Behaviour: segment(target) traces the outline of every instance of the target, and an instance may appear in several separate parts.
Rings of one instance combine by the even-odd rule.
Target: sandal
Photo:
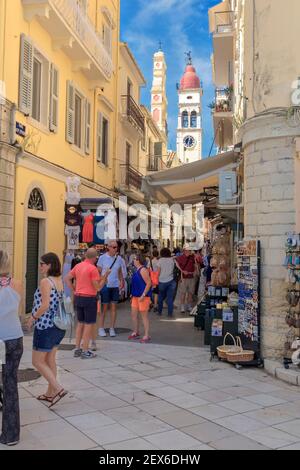
[[[63,389],[59,392],[52,398],[51,403],[48,407],[49,409],[53,407],[55,405],[64,397],[69,393]]]
[[[149,343],[151,341],[151,337],[149,336],[144,336],[140,341],[140,343]]]
[[[37,397],[37,400],[40,401],[52,402],[52,398],[51,396],[47,396],[44,394],[41,395]]]
[[[128,338],[128,340],[130,340],[135,339],[140,337],[140,334],[136,332],[133,332],[133,334],[132,332]]]

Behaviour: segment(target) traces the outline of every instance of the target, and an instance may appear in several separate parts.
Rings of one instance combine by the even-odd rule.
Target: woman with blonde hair
[[[2,362],[3,403],[2,433],[0,437],[0,444],[10,445],[8,446],[16,445],[20,439],[20,417],[17,373],[23,352],[23,333],[19,317],[19,309],[22,297],[22,287],[21,282],[12,278],[11,274],[10,257],[8,253],[0,250],[0,343],[5,344],[5,357],[0,357],[0,363]]]

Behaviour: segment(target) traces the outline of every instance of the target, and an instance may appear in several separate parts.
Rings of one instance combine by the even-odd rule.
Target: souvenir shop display
[[[87,211],[86,215],[84,217],[83,215],[84,224],[83,222],[82,238],[82,242],[87,243],[91,243],[93,242],[94,232],[94,214],[90,212],[92,211]]]
[[[289,305],[285,320],[289,327],[284,346],[284,366],[287,370],[292,364],[298,367],[300,366],[300,234],[292,233],[288,235],[286,242],[286,255],[284,261],[284,265],[287,269],[287,276],[286,280],[288,285],[286,299]]]
[[[231,358],[230,362],[243,363],[247,363],[259,366],[263,364],[260,355],[260,241],[254,240],[244,241],[239,243],[237,248],[238,270],[238,291],[239,295],[238,312],[238,333],[241,343],[241,355],[237,355]]]
[[[231,269],[230,250],[230,233],[225,226],[221,226],[219,230],[216,229],[214,238],[214,242],[212,248],[212,257],[210,261],[210,265],[213,270],[211,280],[212,287],[213,286],[229,287],[231,279],[231,274],[230,267]]]

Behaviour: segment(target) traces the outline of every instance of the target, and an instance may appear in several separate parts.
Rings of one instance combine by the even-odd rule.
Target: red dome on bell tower
[[[180,90],[197,89],[201,88],[200,82],[200,78],[198,76],[196,72],[196,70],[192,64],[188,64],[186,67],[185,72],[181,80],[180,85]]]

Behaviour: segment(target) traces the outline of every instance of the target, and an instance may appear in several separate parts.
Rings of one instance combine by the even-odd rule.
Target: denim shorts
[[[59,329],[55,326],[44,330],[40,330],[36,328],[34,329],[33,340],[33,350],[41,352],[51,352],[55,348],[59,346],[64,337],[66,332],[63,330]]]
[[[97,297],[84,297],[76,296],[75,299],[74,305],[77,316],[78,322],[90,325],[91,324],[96,324],[97,320]]]
[[[119,288],[110,288],[106,286],[101,290],[100,295],[101,293],[101,303],[104,304],[108,304],[112,303],[114,304],[118,304],[120,297],[119,292]]]

